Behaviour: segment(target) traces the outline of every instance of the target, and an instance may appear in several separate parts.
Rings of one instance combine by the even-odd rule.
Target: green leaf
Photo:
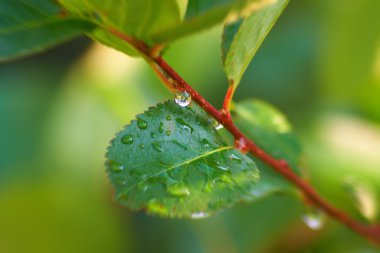
[[[161,43],[170,42],[174,40],[200,31],[209,28],[225,21],[230,22],[233,20],[252,12],[256,11],[267,4],[268,0],[218,0],[220,1],[212,0],[189,0],[186,12],[185,19],[180,23],[176,25],[160,31],[152,35],[155,41]]]
[[[136,55],[137,53],[129,44],[109,32],[109,29],[115,29],[127,35],[141,40],[150,45],[154,45],[155,43],[151,36],[153,33],[157,33],[161,30],[180,23],[180,11],[176,0],[138,0],[110,0],[106,1],[100,0],[59,0],[66,10],[73,15],[90,21],[98,25],[98,29],[95,32],[88,34],[93,38],[107,45],[130,55]]]
[[[259,172],[251,159],[232,147],[227,145],[212,126],[206,113],[198,106],[194,104],[184,108],[179,106],[171,100],[163,104],[159,104],[140,115],[116,136],[108,150],[107,157],[108,157],[107,168],[110,179],[116,190],[116,198],[122,203],[132,209],[144,209],[149,213],[172,217],[183,217],[198,218],[207,216],[220,209],[230,206],[239,201],[249,198],[259,178]]]
[[[256,52],[271,29],[285,8],[289,0],[274,0],[274,2],[264,7],[250,15],[239,20],[232,24],[226,25],[224,29],[222,47],[222,58],[225,72],[229,81],[230,85],[234,85],[234,90],[237,87],[244,73]]]
[[[246,136],[252,140],[265,151],[277,159],[285,159],[296,173],[300,173],[299,166],[302,152],[300,144],[285,116],[272,106],[264,102],[257,100],[248,100],[235,105],[233,108],[234,121]],[[260,171],[261,178],[255,188],[255,194],[257,198],[265,196],[275,192],[292,191],[293,189],[289,183],[281,176],[274,172],[274,170],[266,165],[256,158],[253,157]]]
[[[60,13],[59,7],[51,1],[47,0],[0,0],[0,62],[19,57],[40,51],[80,35],[83,31],[91,28],[91,25],[85,22],[63,17]]]

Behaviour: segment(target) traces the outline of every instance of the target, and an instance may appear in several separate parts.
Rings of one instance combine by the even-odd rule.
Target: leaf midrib
[[[169,171],[181,166],[195,162],[195,161],[211,155],[215,153],[221,152],[225,150],[230,150],[235,148],[232,146],[226,146],[224,147],[218,148],[214,150],[210,151],[186,161],[179,164],[174,165],[158,172],[138,182],[139,183],[143,183],[150,179],[159,175],[162,173]],[[137,186],[137,183],[135,184],[123,192],[126,193],[127,193],[131,190]]]

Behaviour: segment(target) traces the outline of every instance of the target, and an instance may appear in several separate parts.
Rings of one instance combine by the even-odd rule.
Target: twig
[[[129,43],[144,55],[144,57],[154,69],[166,86],[173,88],[173,80],[177,90],[186,92],[191,95],[192,99],[210,115],[220,123],[234,136],[237,147],[243,152],[249,151],[250,153],[268,165],[290,182],[302,192],[313,205],[321,209],[332,218],[340,222],[364,237],[380,245],[380,225],[366,225],[354,220],[344,212],[333,206],[323,199],[310,184],[293,172],[288,164],[285,160],[280,160],[276,159],[261,149],[251,140],[244,135],[235,125],[229,115],[229,110],[233,89],[231,84],[228,90],[222,111],[219,111],[214,107],[202,96],[189,85],[161,56],[152,55],[148,45],[143,42],[130,37],[114,29],[109,29],[109,31],[121,39]],[[160,70],[156,69],[158,65]],[[152,65],[153,61],[156,65]],[[172,78],[171,82],[168,78]]]
[[[235,88],[233,84],[234,83],[230,83],[227,91],[225,97],[223,104],[222,111],[222,112],[229,120],[231,117],[230,110],[232,99],[234,92]]]

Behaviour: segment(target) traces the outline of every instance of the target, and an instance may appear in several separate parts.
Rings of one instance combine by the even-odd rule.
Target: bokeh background
[[[380,248],[375,247],[334,221],[327,219],[322,229],[313,232],[300,220],[306,209],[298,198],[282,195],[271,196],[251,204],[240,205],[203,220],[169,220],[131,212],[113,200],[113,191],[105,172],[105,153],[109,140],[138,113],[160,101],[174,97],[159,82],[147,65],[140,59],[130,58],[82,37],[41,54],[0,65],[0,252],[138,252],[229,253],[320,252],[333,253],[380,252]],[[363,222],[375,222],[380,220],[378,205],[380,192],[380,0],[313,0],[303,1],[293,0],[253,60],[236,94],[236,101],[253,97],[269,101],[281,109],[291,120],[304,148],[306,168],[311,182],[330,201]],[[220,35],[222,27],[212,29],[176,42],[167,50],[166,58],[189,82],[216,106],[220,106],[227,86],[220,60]]]

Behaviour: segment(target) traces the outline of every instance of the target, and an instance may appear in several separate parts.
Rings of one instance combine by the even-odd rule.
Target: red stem
[[[226,117],[230,119],[231,118],[230,111],[230,110],[232,99],[234,92],[235,89],[233,84],[234,83],[230,84],[226,93],[225,98],[223,103],[222,112]]]
[[[219,111],[214,107],[202,96],[189,85],[161,56],[155,56],[145,43],[125,35],[113,29],[109,29],[110,32],[132,45],[145,56],[150,65],[155,64],[160,67],[162,73],[155,69],[161,79],[169,86],[168,83],[173,87],[180,91],[185,91],[190,94],[193,100],[209,114],[226,128],[234,137],[241,149],[246,151],[250,151],[252,155],[258,158],[284,177],[301,191],[313,205],[325,211],[328,215],[364,237],[380,245],[380,225],[366,225],[354,220],[344,212],[331,205],[320,196],[310,184],[301,178],[295,173],[291,169],[285,160],[277,160],[261,149],[251,140],[244,135],[235,125],[229,115],[229,110],[226,114],[225,110]],[[232,97],[232,86],[230,86],[227,93],[223,109],[229,108],[229,104]],[[163,73],[173,79],[174,83],[169,81]]]

